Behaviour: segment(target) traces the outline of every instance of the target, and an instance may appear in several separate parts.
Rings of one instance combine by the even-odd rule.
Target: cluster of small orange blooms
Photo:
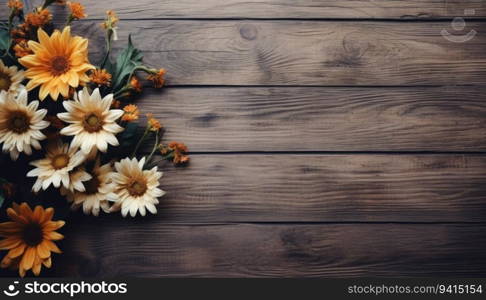
[[[137,106],[133,104],[128,104],[123,108],[124,112],[123,116],[122,117],[122,121],[129,122],[131,122],[139,119],[139,111]]]
[[[72,18],[78,20],[86,18],[88,16],[85,14],[85,10],[84,6],[77,2],[67,2],[66,4],[70,10]]]
[[[147,116],[147,127],[149,131],[157,132],[158,131],[162,129],[162,126],[158,120],[154,118],[153,114],[151,113],[149,113],[145,116]]]
[[[91,74],[90,76],[91,82],[99,86],[110,86],[112,77],[113,76],[104,69],[95,69]]]
[[[189,162],[189,156],[187,155],[188,151],[188,147],[184,144],[179,142],[173,141],[174,142],[170,142],[167,146],[161,145],[159,147],[161,154],[165,156],[172,157],[173,163],[177,165],[178,164],[184,164]]]

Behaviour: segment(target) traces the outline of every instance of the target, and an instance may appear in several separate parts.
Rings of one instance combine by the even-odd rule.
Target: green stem
[[[158,131],[155,133],[156,137],[153,149],[152,150],[146,161],[149,162],[152,158],[159,145],[159,131]]]
[[[143,141],[146,137],[149,131],[149,128],[148,125],[144,133],[138,142],[131,156],[132,158],[135,157],[136,154],[139,148],[143,142]]]
[[[109,58],[112,48],[112,38],[113,32],[110,28],[107,32],[106,39],[106,52],[101,64],[101,69],[105,69],[104,68]]]
[[[170,153],[164,156],[162,156],[162,158],[153,162],[152,161],[152,165],[154,165],[154,166],[161,162],[166,160],[173,159],[173,152]]]
[[[73,20],[74,20],[74,16],[73,18],[72,14],[70,14],[67,19],[67,21],[65,25],[66,26],[70,26]]]

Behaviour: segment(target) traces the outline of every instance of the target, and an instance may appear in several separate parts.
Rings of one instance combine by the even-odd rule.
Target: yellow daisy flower
[[[34,54],[25,56],[19,59],[20,64],[27,68],[25,75],[30,80],[27,85],[28,91],[40,86],[39,96],[40,100],[44,100],[49,94],[53,100],[57,100],[60,94],[67,98],[69,95],[69,87],[75,88],[86,83],[90,80],[86,72],[95,68],[88,61],[88,40],[77,36],[72,36],[69,25],[61,32],[57,30],[49,37],[45,31],[39,28],[37,33],[39,42],[29,41],[28,45]]]

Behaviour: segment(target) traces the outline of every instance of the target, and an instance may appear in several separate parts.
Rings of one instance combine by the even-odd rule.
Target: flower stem
[[[74,19],[73,15],[71,14],[70,14],[67,19],[65,26],[70,26],[72,22]]]
[[[147,159],[147,162],[149,162],[152,158],[159,145],[159,132],[158,130],[155,134],[156,137],[155,140],[154,146],[150,154]]]
[[[112,48],[112,39],[113,31],[109,29],[108,31],[107,29],[106,42],[106,52],[104,57],[102,61],[100,69],[104,69],[105,66],[109,58]]]
[[[143,141],[146,137],[149,132],[149,128],[148,125],[144,133],[138,142],[131,156],[132,158],[135,157],[136,154],[139,148],[143,142]]]

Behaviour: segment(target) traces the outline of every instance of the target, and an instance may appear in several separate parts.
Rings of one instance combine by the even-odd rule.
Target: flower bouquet
[[[1,262],[1,267],[15,269],[23,277],[30,269],[35,276],[40,274],[42,266],[51,267],[51,253],[62,253],[54,241],[64,239],[58,231],[65,223],[59,216],[56,206],[63,202],[73,210],[81,208],[84,214],[93,214],[121,212],[123,217],[158,213],[156,206],[165,192],[158,186],[162,175],[157,166],[158,161],[168,160],[180,165],[188,162],[187,147],[179,142],[161,143],[163,128],[153,115],[147,114],[147,123],[139,124],[139,109],[133,102],[142,91],[141,75],[157,89],[164,85],[165,70],[145,66],[141,52],[128,39],[128,46],[118,53],[112,53],[112,45],[117,39],[117,24],[119,20],[114,12],[108,10],[105,21],[101,25],[105,33],[106,45],[103,56],[96,65],[88,57],[88,39],[72,34],[71,27],[75,28],[75,21],[85,18],[84,8],[80,3],[49,0],[29,12],[24,11],[23,1],[9,0],[8,5],[9,15],[7,23],[0,23],[0,144],[2,148],[0,180],[0,197],[1,217],[7,221],[0,224],[0,249],[7,251]],[[54,26],[51,5],[65,5],[68,13],[64,26]],[[143,157],[143,145],[148,143],[151,147]],[[55,205],[49,205],[49,200],[57,197]],[[155,162],[156,153],[160,154]]]

